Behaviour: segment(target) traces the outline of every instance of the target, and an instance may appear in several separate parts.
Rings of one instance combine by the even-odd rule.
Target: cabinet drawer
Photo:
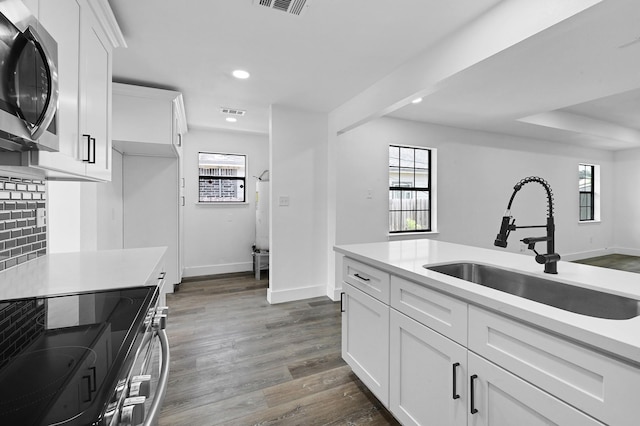
[[[343,279],[346,283],[350,284],[384,303],[389,304],[390,274],[365,264],[359,262],[349,258],[344,258],[343,265]]]
[[[501,366],[507,370],[564,401],[608,424],[617,425],[637,425],[637,418],[633,413],[634,408],[640,405],[640,394],[635,387],[640,380],[640,369],[613,359],[599,353],[519,322],[502,317],[476,307],[469,306],[469,349]]]
[[[424,286],[392,275],[391,279],[390,302],[392,307],[419,322],[465,346],[467,342],[467,303],[458,300]]]

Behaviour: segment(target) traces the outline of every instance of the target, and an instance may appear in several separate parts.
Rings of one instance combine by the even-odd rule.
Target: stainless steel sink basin
[[[531,300],[572,312],[598,318],[621,320],[635,317],[640,315],[640,301],[625,297],[575,286],[507,270],[489,265],[474,263],[451,263],[432,266],[423,266],[427,269]]]

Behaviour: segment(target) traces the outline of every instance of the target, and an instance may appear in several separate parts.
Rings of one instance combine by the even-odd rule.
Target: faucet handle
[[[557,253],[552,253],[550,254],[536,254],[535,259],[537,263],[542,264],[548,264],[552,262],[556,262],[560,260],[561,256]]]

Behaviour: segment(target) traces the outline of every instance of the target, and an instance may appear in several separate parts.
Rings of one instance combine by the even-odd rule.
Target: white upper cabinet
[[[182,93],[174,91],[126,84],[113,83],[113,138],[116,149],[124,154],[175,156],[180,156],[182,151],[182,138],[187,129]]]
[[[100,180],[111,180],[111,110],[112,48],[104,31],[93,13],[85,8],[81,22],[80,55],[80,109],[81,151],[82,159],[86,164],[86,176]]]
[[[39,20],[58,42],[58,60],[60,97],[58,110],[60,147],[59,152],[31,151],[31,165],[45,170],[49,179],[58,179],[86,181],[111,181],[111,104],[112,48],[126,45],[106,0],[39,0]]]

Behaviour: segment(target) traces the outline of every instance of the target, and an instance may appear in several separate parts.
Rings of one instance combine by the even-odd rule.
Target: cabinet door
[[[471,378],[469,384],[469,403],[468,426],[528,426],[571,425],[589,426],[604,425],[598,421],[503,369],[469,351],[468,356],[468,370]],[[473,409],[478,410],[472,413]]]
[[[390,410],[403,425],[434,425],[463,426],[467,424],[467,414],[466,410],[468,397],[467,388],[467,350],[462,346],[391,308],[390,318]]]
[[[82,159],[86,160],[87,176],[101,180],[111,180],[111,136],[110,132],[111,108],[111,61],[112,49],[107,38],[88,5],[82,9],[80,53],[80,73],[81,77],[80,94],[80,126],[81,130],[80,141]]]
[[[79,123],[78,118],[79,88],[79,55],[81,8],[79,0],[47,0],[40,3],[40,21],[58,43],[58,72],[59,94],[58,124],[59,144],[59,152],[35,151],[31,153],[31,160],[34,165],[47,170],[76,175],[85,175],[86,169],[85,163],[81,161],[79,149]]]
[[[344,312],[342,318],[342,357],[351,367],[353,371],[360,379],[384,405],[388,408],[389,388],[389,307],[345,282],[343,306]]]
[[[640,405],[640,395],[634,387],[640,382],[640,370],[635,366],[627,364],[553,334],[480,308],[469,306],[469,340],[468,348],[484,358],[492,361],[527,381],[541,388],[583,411],[609,424],[620,426],[635,426],[639,423],[633,416],[633,407]]]

